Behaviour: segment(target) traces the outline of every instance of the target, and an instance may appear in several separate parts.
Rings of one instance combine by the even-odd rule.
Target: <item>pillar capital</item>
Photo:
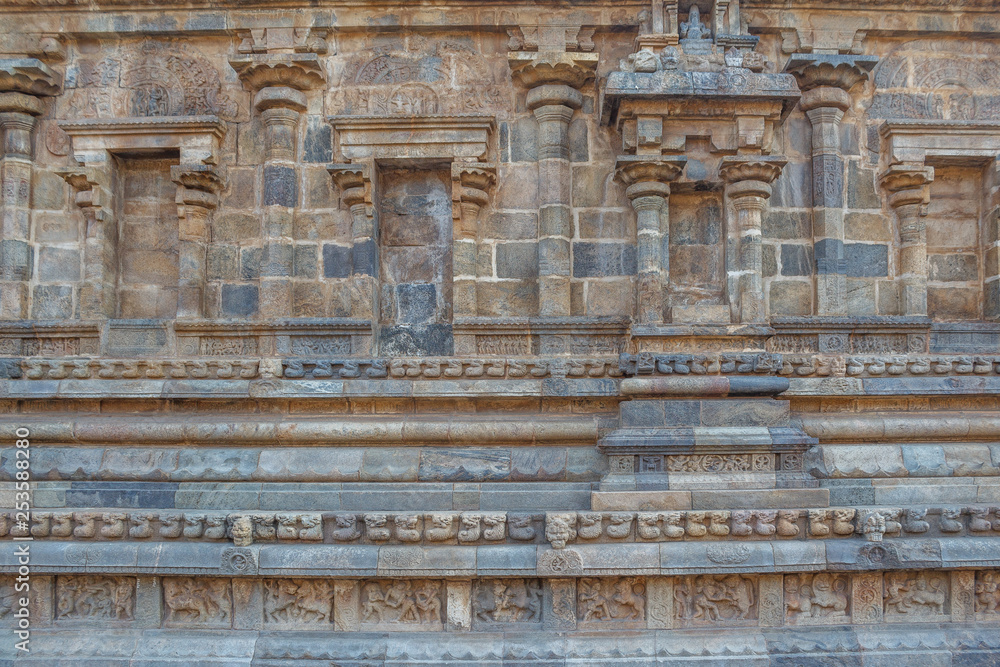
[[[771,194],[770,184],[780,176],[782,168],[786,163],[785,159],[773,156],[738,156],[724,158],[720,169],[720,177],[728,184],[727,193],[731,199],[740,199],[750,197],[757,197],[765,200],[769,198]]]
[[[929,200],[929,185],[934,179],[934,167],[923,165],[914,165],[898,164],[889,166],[880,176],[880,184],[890,193],[889,204],[894,208],[911,204],[927,204]]]
[[[544,51],[534,52],[517,51],[509,53],[508,58],[513,78],[529,89],[545,85],[565,85],[577,90],[594,78],[599,57],[598,53]]]
[[[370,200],[371,174],[369,166],[365,164],[350,164],[328,164],[327,169],[337,186],[341,191],[341,198],[344,204],[349,207],[358,204],[364,204]]]
[[[634,187],[640,184],[663,184],[666,188],[664,196],[669,195],[669,183],[677,179],[683,171],[688,158],[681,156],[618,156],[615,167],[615,179],[627,186],[637,197],[642,190]]]
[[[198,206],[209,210],[214,209],[218,206],[218,194],[223,186],[223,181],[217,169],[208,165],[176,165],[171,167],[171,180],[178,185],[176,202],[180,205]]]
[[[804,92],[823,87],[831,87],[847,92],[855,85],[866,78],[878,61],[878,56],[856,55],[796,53],[789,58],[784,70],[795,77],[800,89]]]
[[[110,180],[106,170],[94,167],[75,167],[59,170],[55,172],[60,176],[72,187],[75,193],[75,202],[80,208],[105,209],[110,210],[111,204]]]
[[[230,59],[229,63],[246,86],[256,92],[269,87],[282,87],[302,91],[310,90],[322,87],[325,83],[325,74],[316,53],[292,53],[290,54],[260,54],[240,55]]]
[[[35,58],[5,58],[0,60],[0,93],[20,93],[30,96],[39,97],[54,96],[59,94],[61,89],[61,77],[40,60]]]

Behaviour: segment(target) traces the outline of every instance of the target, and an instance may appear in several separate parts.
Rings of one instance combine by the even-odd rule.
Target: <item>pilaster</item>
[[[477,279],[478,281],[478,222],[480,211],[489,201],[489,193],[496,181],[496,170],[494,166],[486,163],[456,162],[452,164],[454,229],[452,250],[453,272],[453,317],[474,316],[478,315]]]
[[[925,209],[929,201],[930,184],[934,179],[934,168],[927,165],[891,165],[880,177],[880,183],[889,193],[889,204],[897,216],[900,244],[897,274],[902,283],[901,308],[903,315],[927,315],[927,243]]]
[[[538,121],[538,172],[540,200],[538,241],[539,291],[539,316],[564,317],[570,315],[570,282],[572,222],[568,130],[574,111],[582,107],[583,97],[579,89],[594,77],[599,55],[592,53],[516,52],[508,55],[514,78],[528,88],[527,105]]]
[[[731,301],[738,309],[740,323],[759,323],[764,321],[765,314],[762,278],[762,257],[761,234],[762,216],[771,195],[771,184],[780,174],[786,160],[773,156],[749,156],[723,159],[719,177],[726,183],[726,194],[735,209],[737,231],[739,235],[737,290],[736,299]]]
[[[846,259],[844,253],[844,162],[840,147],[840,126],[844,113],[851,105],[851,89],[866,78],[877,62],[877,57],[867,56],[815,54],[793,54],[784,70],[794,75],[803,93],[800,105],[812,125],[812,174],[813,236],[816,278],[815,312],[820,315],[847,315]]]
[[[241,44],[239,50],[242,54],[231,59],[230,63],[246,87],[254,92],[253,105],[265,128],[265,156],[263,168],[263,249],[260,272],[260,315],[265,318],[291,316],[293,303],[291,278],[293,273],[292,222],[298,203],[298,180],[295,166],[298,125],[307,106],[306,91],[322,87],[326,77],[315,52],[299,52],[296,41],[296,32],[288,28],[270,28],[250,34]],[[304,50],[325,50],[314,44],[302,44]]]
[[[207,282],[207,254],[210,232],[212,212],[218,207],[218,194],[224,184],[215,168],[207,165],[179,165],[171,168],[171,179],[178,185],[176,199],[178,206],[179,230],[179,276],[177,318],[199,318],[207,316],[205,300],[205,289]]]
[[[84,319],[106,319],[116,317],[116,288],[118,259],[117,250],[118,228],[114,213],[112,194],[110,187],[111,177],[108,169],[99,167],[82,167],[58,172],[73,189],[75,203],[82,210],[85,222],[84,279],[80,289],[80,317]]]
[[[60,90],[60,77],[40,61],[34,58],[0,59],[0,130],[3,152],[0,158],[0,267],[0,319],[20,319],[28,316],[28,284],[32,271],[32,250],[30,246],[30,211],[33,157],[33,137],[36,125],[36,117],[43,113],[44,107],[40,97],[57,95]]]
[[[379,260],[376,225],[372,204],[372,177],[373,165],[370,161],[365,163],[328,165],[328,170],[341,193],[341,201],[350,210],[352,222],[351,275],[354,293],[360,295],[352,305],[352,315],[365,319],[376,319],[379,312],[378,264]]]
[[[620,156],[616,163],[616,178],[627,186],[626,195],[636,213],[637,225],[637,262],[638,272],[637,295],[638,321],[644,324],[663,323],[664,296],[669,282],[669,207],[670,183],[680,176],[687,158],[675,157]]]

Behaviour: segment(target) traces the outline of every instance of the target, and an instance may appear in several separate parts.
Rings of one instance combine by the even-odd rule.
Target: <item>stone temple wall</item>
[[[995,665],[1000,647],[1000,16],[994,0],[646,0],[367,2],[313,0],[5,0],[0,24],[0,665],[521,665]],[[19,550],[30,544],[30,595],[18,590]],[[21,613],[30,614],[30,653],[16,649]]]

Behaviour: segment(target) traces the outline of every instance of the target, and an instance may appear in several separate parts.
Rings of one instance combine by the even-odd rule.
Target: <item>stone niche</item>
[[[476,242],[479,209],[488,202],[488,192],[495,180],[495,166],[489,161],[495,153],[494,117],[482,115],[427,115],[404,116],[332,116],[339,154],[346,162],[328,166],[341,191],[342,201],[352,211],[354,272],[370,272],[371,280],[363,283],[381,324],[377,353],[402,356],[452,354],[455,348],[453,326],[456,314],[475,314]]]

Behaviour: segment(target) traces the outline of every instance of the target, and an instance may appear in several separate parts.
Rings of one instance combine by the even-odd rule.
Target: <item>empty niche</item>
[[[177,311],[179,264],[179,248],[177,206],[175,199],[177,186],[171,181],[170,166],[179,163],[176,157],[139,158],[119,158],[117,168],[119,193],[118,202],[119,239],[118,248],[119,270],[118,279],[119,317],[129,319],[155,318],[166,319],[175,318]]]
[[[381,293],[381,353],[399,355],[446,354],[451,353],[452,243],[453,228],[450,172],[445,169],[415,169],[387,168],[380,173],[379,226]]]

